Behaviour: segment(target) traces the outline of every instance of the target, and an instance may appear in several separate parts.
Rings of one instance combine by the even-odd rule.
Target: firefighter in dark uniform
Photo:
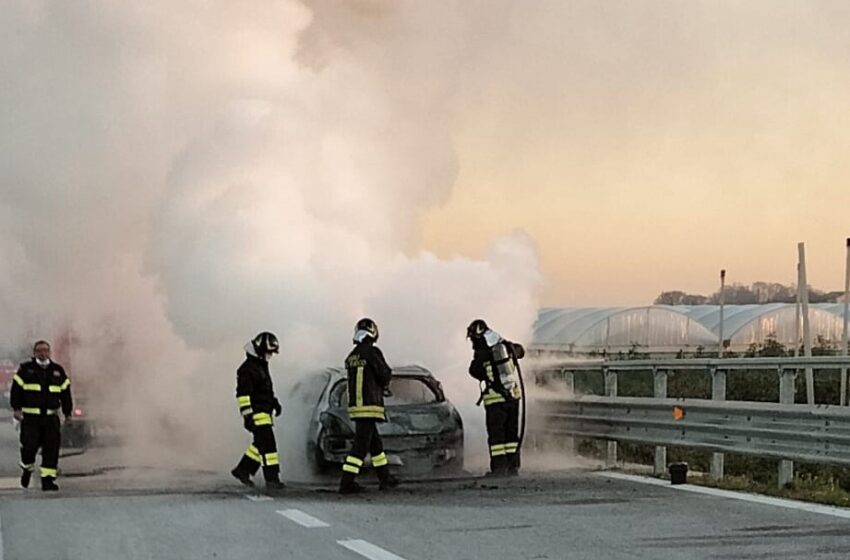
[[[367,453],[371,455],[371,461],[378,478],[381,491],[398,485],[399,481],[389,471],[388,460],[377,427],[377,423],[386,421],[384,406],[384,395],[388,394],[392,373],[381,351],[375,344],[378,339],[378,328],[374,321],[365,317],[356,324],[353,342],[355,347],[344,361],[348,376],[349,415],[355,424],[355,436],[352,448],[343,465],[339,493],[344,494],[359,493],[363,488],[354,481],[363,467]]]
[[[272,355],[279,352],[279,341],[273,333],[262,332],[245,346],[246,358],[237,371],[236,397],[245,429],[253,435],[253,441],[248,447],[239,463],[230,473],[246,486],[254,486],[251,477],[262,467],[267,490],[282,490],[285,486],[280,480],[280,464],[273,427],[272,412],[276,416],[280,416],[282,408],[274,393],[272,381],[268,365]]]
[[[519,405],[523,395],[518,379],[519,366],[518,360],[524,357],[525,352],[523,346],[504,339],[497,333],[489,328],[483,320],[477,319],[470,324],[467,330],[467,336],[471,341],[474,352],[474,356],[469,368],[470,375],[481,383],[482,388],[479,403],[483,402],[485,406],[490,460],[490,476],[514,476],[518,474],[520,463],[519,420]]]
[[[60,407],[66,421],[70,421],[73,408],[69,379],[63,367],[50,359],[50,344],[43,340],[35,343],[32,360],[21,364],[17,373],[13,379],[10,396],[14,417],[21,422],[20,428],[21,462],[22,473],[20,483],[23,488],[28,488],[35,466],[36,456],[40,447],[42,456],[40,474],[43,491],[55,491],[59,489],[56,483],[61,435],[59,413]]]

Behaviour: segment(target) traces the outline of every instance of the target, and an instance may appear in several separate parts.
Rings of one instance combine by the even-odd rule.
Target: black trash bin
[[[669,466],[670,481],[672,485],[687,484],[688,463],[674,463]]]

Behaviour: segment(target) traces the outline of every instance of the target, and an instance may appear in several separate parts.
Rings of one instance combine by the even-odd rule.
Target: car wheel
[[[312,449],[310,453],[314,470],[318,474],[324,474],[328,472],[332,469],[333,464],[326,460],[319,444],[324,437],[324,430],[322,430],[319,435],[316,442],[313,442],[308,446]]]

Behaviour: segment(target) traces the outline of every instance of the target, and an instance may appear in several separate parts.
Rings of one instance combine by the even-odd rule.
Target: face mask
[[[49,365],[50,363],[50,359],[38,359],[37,357],[36,361],[41,367],[45,367]]]

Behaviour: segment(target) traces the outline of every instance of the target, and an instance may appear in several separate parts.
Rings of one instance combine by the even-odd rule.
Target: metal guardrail
[[[714,450],[710,472],[714,479],[722,479],[724,470],[724,452],[780,459],[779,484],[784,485],[793,479],[793,461],[830,464],[850,467],[850,407],[794,404],[795,378],[799,370],[850,370],[850,359],[846,356],[820,356],[815,357],[774,358],[670,359],[606,361],[602,360],[571,360],[548,365],[536,372],[537,376],[561,378],[570,393],[575,393],[575,374],[581,372],[599,372],[604,376],[605,397],[589,396],[537,402],[531,420],[537,433],[608,439],[608,462],[611,466],[617,462],[617,441],[629,441],[656,445],[655,473],[666,472],[666,445],[676,445]],[[767,371],[776,371],[779,381],[779,403],[766,403],[726,401],[726,374],[731,371]],[[712,378],[712,399],[667,399],[668,373],[679,371],[705,371]],[[618,397],[618,375],[651,371],[654,379],[654,398]],[[682,414],[682,418],[673,418],[674,409]]]
[[[720,402],[707,400],[679,399],[620,398],[586,396],[572,400],[536,401],[532,419],[538,433],[563,436],[610,439],[660,445],[687,446],[715,451],[850,467],[850,411],[847,407],[794,405],[732,401]]]

